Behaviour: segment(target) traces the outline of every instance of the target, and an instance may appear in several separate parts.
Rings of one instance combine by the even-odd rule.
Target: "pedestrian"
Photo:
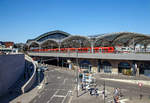
[[[92,97],[92,88],[90,88],[90,94]]]
[[[114,97],[114,103],[120,103],[118,102],[119,100],[119,93],[118,88],[115,88],[114,90],[114,94],[113,99]]]
[[[104,100],[105,96],[105,90],[103,90],[102,92],[103,96],[102,94]]]
[[[82,81],[81,86],[83,92],[83,86],[84,86]]]
[[[118,88],[115,88],[114,90],[114,94],[115,96],[118,95]]]
[[[137,73],[137,64],[135,62],[135,76]]]

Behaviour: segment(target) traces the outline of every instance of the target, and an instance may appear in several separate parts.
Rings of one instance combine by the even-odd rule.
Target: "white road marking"
[[[123,99],[119,101],[121,102],[119,103],[124,103],[129,100],[127,99]]]
[[[54,97],[64,97],[66,96],[60,95],[54,95]]]
[[[58,76],[57,79],[61,79],[62,78]]]
[[[65,84],[65,81],[68,79],[64,79],[63,84]]]
[[[50,102],[57,93],[59,90],[57,90],[53,95],[47,102],[48,103]]]
[[[63,97],[65,98],[62,100],[62,103],[64,103],[65,100],[68,94],[68,90],[67,93],[67,95]]]

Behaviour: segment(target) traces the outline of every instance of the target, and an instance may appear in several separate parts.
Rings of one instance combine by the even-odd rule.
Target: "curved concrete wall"
[[[32,58],[26,55],[25,56],[25,60],[27,60],[27,61],[32,63],[34,67],[33,70],[34,68],[33,73],[29,80],[25,83],[23,87],[21,88],[23,93],[28,92],[26,91],[30,90],[31,86],[32,87],[36,80],[36,69],[38,64],[34,61],[33,62]]]
[[[9,89],[18,79],[23,72],[24,72],[25,64],[24,54],[16,54],[14,55],[0,55],[0,96],[4,94],[9,91]]]

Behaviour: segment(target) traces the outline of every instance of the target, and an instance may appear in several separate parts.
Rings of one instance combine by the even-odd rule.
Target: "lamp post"
[[[38,70],[38,85],[40,85],[40,74],[41,70],[39,66],[37,72]]]
[[[59,38],[58,45],[58,53],[60,53],[60,40]],[[57,54],[57,66],[59,66],[59,54]]]
[[[79,84],[78,80],[79,82],[78,70],[79,67],[78,62],[78,50],[75,52],[77,53],[76,58],[76,62],[77,68],[76,72],[77,84],[76,90],[77,92],[77,98],[78,96],[79,92],[78,94],[79,88]]]
[[[40,61],[41,63],[40,58],[40,57],[39,55],[39,60],[38,67],[37,72],[38,70],[38,85],[40,85],[40,79],[41,73],[40,75],[41,69]],[[40,54],[40,45],[37,47],[39,48],[38,53]]]
[[[91,37],[91,53],[94,53],[94,49],[92,48],[94,48],[94,44],[95,38],[93,37]]]

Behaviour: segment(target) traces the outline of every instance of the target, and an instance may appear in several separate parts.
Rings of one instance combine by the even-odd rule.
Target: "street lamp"
[[[40,85],[40,79],[41,73],[40,75],[41,69],[39,65],[37,70],[38,72],[38,85]]]
[[[77,67],[76,74],[77,78],[76,76],[77,80],[77,88],[76,86],[77,94],[77,98],[78,96],[79,92],[78,94],[79,88],[79,79],[78,68],[79,68],[78,61],[78,50],[75,52],[77,52],[76,59],[76,63]]]
[[[60,40],[59,38],[58,45],[58,53],[60,53]],[[57,54],[57,66],[59,66],[59,54]]]
[[[94,44],[95,38],[93,37],[91,37],[91,53],[94,53],[93,47],[94,49]]]

